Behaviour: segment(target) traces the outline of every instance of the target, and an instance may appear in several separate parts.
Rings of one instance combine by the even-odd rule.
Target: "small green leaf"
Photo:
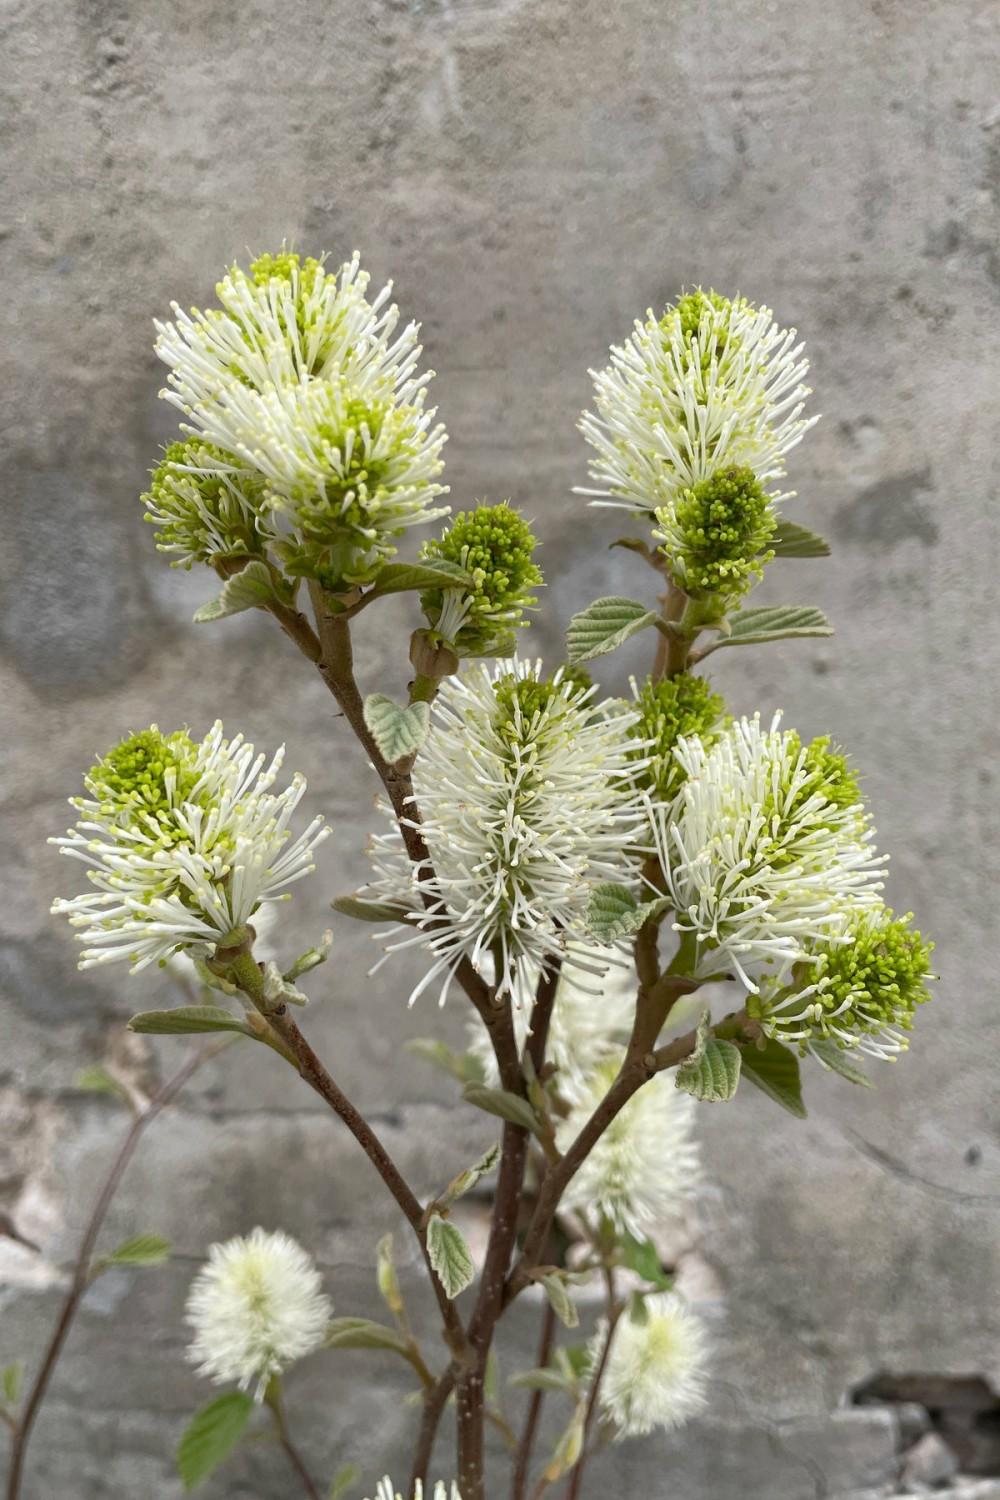
[[[581,1399],[578,1403],[571,1420],[556,1444],[550,1461],[543,1472],[543,1476],[551,1485],[576,1464],[582,1450],[584,1440],[587,1404],[586,1399]]]
[[[572,617],[567,632],[567,652],[569,663],[580,663],[611,652],[636,633],[656,624],[657,613],[639,602],[620,597],[605,597],[595,601],[586,609]]]
[[[360,1483],[361,1477],[361,1469],[355,1464],[347,1464],[339,1469],[331,1482],[328,1493],[328,1500],[342,1500],[348,1491]]]
[[[337,898],[331,902],[332,908],[339,913],[357,920],[374,923],[393,922],[397,923],[405,919],[408,908],[392,903],[367,900],[353,894]]]
[[[538,1368],[516,1373],[508,1379],[508,1384],[519,1389],[540,1390],[548,1392],[563,1392],[572,1393],[576,1382],[565,1374],[551,1367]]]
[[[180,1007],[168,1010],[144,1012],[132,1017],[127,1027],[135,1033],[168,1035],[225,1031],[233,1031],[249,1034],[247,1026],[230,1012],[221,1007],[207,1006]]]
[[[775,1102],[799,1118],[806,1118],[806,1111],[802,1098],[799,1062],[795,1054],[772,1038],[767,1038],[762,1048],[753,1042],[741,1048],[743,1074]]]
[[[193,1418],[180,1439],[176,1453],[177,1467],[185,1489],[189,1491],[209,1475],[227,1457],[243,1434],[255,1406],[254,1398],[246,1392],[236,1391],[227,1393],[207,1404]]]
[[[484,1084],[486,1075],[482,1060],[473,1052],[456,1053],[443,1042],[430,1038],[415,1038],[404,1042],[404,1050],[447,1073],[464,1084]]]
[[[276,597],[270,570],[264,562],[254,560],[226,581],[218,598],[200,607],[193,618],[196,623],[207,623],[266,604]]]
[[[432,1214],[427,1225],[427,1243],[428,1257],[449,1299],[454,1299],[473,1281],[475,1272],[470,1252],[463,1236],[457,1227],[437,1214]]]
[[[100,1065],[94,1065],[78,1071],[74,1080],[74,1086],[82,1091],[113,1095],[121,1098],[127,1102],[131,1102],[128,1091],[120,1080],[114,1077],[107,1069]]]
[[[777,556],[796,558],[815,558],[829,556],[831,549],[829,543],[822,537],[802,526],[788,520],[780,520],[768,548]]]
[[[500,1159],[500,1147],[495,1143],[471,1166],[455,1176],[448,1185],[444,1192],[436,1201],[440,1208],[448,1207],[458,1198],[472,1189],[482,1177],[493,1171]]]
[[[555,1314],[566,1328],[571,1329],[579,1326],[579,1315],[575,1304],[569,1294],[565,1284],[561,1277],[551,1273],[540,1280]]]
[[[303,952],[284,973],[283,977],[289,984],[293,984],[295,980],[325,962],[329,956],[333,941],[333,933],[331,929],[326,929],[321,936],[319,943]]]
[[[170,1241],[161,1236],[153,1234],[144,1234],[124,1242],[108,1254],[101,1257],[97,1264],[102,1268],[115,1265],[154,1266],[166,1262],[169,1258],[171,1250]]]
[[[721,638],[704,652],[740,645],[754,644],[795,637],[825,637],[833,635],[833,629],[820,609],[809,606],[779,606],[743,610],[729,617],[731,630],[729,635]]]
[[[401,1289],[395,1267],[393,1252],[393,1236],[389,1232],[379,1242],[376,1248],[376,1269],[377,1283],[381,1296],[395,1317],[403,1316],[404,1306]]]
[[[466,1086],[463,1092],[464,1099],[479,1109],[536,1133],[540,1125],[536,1114],[526,1099],[502,1089],[492,1088],[473,1083]]]
[[[337,1317],[328,1322],[324,1343],[326,1347],[349,1349],[382,1349],[398,1353],[409,1359],[410,1352],[404,1340],[397,1331],[387,1326],[363,1317]]]
[[[428,733],[430,720],[430,705],[423,701],[417,701],[405,707],[398,705],[384,694],[372,694],[364,702],[364,720],[375,741],[380,753],[392,765],[415,754],[424,742]]]
[[[734,1096],[739,1082],[741,1062],[740,1051],[733,1043],[708,1036],[699,1055],[690,1058],[677,1068],[675,1082],[677,1088],[703,1102],[726,1102]]]
[[[24,1365],[22,1361],[18,1360],[6,1365],[0,1373],[0,1389],[4,1402],[12,1408],[18,1400],[23,1383]]]
[[[655,554],[644,539],[631,536],[623,536],[609,544],[609,550],[620,548],[638,553],[648,561],[653,562]]]
[[[586,919],[591,932],[603,943],[610,944],[639,930],[648,918],[657,916],[668,908],[669,902],[664,898],[657,898],[640,904],[626,887],[608,882],[596,884],[592,889]]]
[[[398,562],[386,564],[377,575],[371,594],[379,596],[402,591],[444,588],[472,587],[472,580],[467,570],[445,560],[436,560],[432,563],[421,563]]]
[[[851,1059],[850,1052],[829,1040],[818,1039],[811,1042],[809,1046],[810,1051],[825,1069],[832,1071],[856,1085],[868,1088],[874,1087],[872,1080]]]
[[[620,1236],[618,1242],[623,1262],[626,1267],[659,1289],[666,1289],[673,1285],[672,1278],[665,1274],[659,1252],[649,1239],[641,1240],[627,1232]]]

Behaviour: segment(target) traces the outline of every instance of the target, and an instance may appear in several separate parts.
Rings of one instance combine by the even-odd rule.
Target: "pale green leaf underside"
[[[530,1103],[520,1096],[504,1090],[471,1083],[463,1091],[464,1100],[489,1113],[531,1131],[536,1131],[538,1127],[538,1119]]]
[[[270,571],[265,563],[256,560],[250,562],[239,572],[226,581],[219,596],[214,600],[201,606],[193,616],[195,623],[207,623],[266,604],[274,597],[274,589]]]
[[[740,645],[761,643],[785,638],[804,637],[825,637],[833,635],[833,629],[820,609],[810,606],[775,606],[741,611],[729,617],[730,634],[718,640],[712,649],[720,649]]]
[[[361,1317],[338,1317],[328,1323],[324,1342],[326,1347],[346,1349],[379,1349],[388,1350],[408,1357],[409,1352],[404,1340],[396,1330],[372,1320]]]
[[[4,1367],[0,1375],[0,1389],[5,1403],[9,1406],[13,1406],[18,1400],[23,1383],[24,1365],[22,1361],[14,1361]]]
[[[158,1011],[144,1012],[132,1017],[128,1023],[128,1028],[135,1033],[168,1035],[230,1031],[247,1034],[247,1028],[244,1023],[224,1008],[212,1006],[190,1006]]]
[[[376,923],[389,922],[400,922],[406,916],[406,908],[389,903],[369,900],[353,895],[336,898],[331,903],[332,908],[339,913],[357,920]]]
[[[447,1296],[453,1300],[474,1280],[474,1268],[470,1252],[463,1236],[454,1224],[434,1213],[427,1224],[427,1244],[428,1256]]]
[[[657,619],[657,613],[639,602],[620,597],[606,597],[597,600],[586,609],[572,617],[567,630],[567,656],[571,663],[580,663],[611,652],[636,633],[655,624]]]
[[[795,558],[816,558],[830,555],[830,545],[823,537],[796,523],[781,519],[769,547],[776,556]]]
[[[456,1175],[448,1185],[444,1192],[436,1201],[440,1207],[447,1207],[478,1184],[481,1178],[494,1170],[500,1159],[500,1147],[494,1143],[474,1164]]]
[[[726,1102],[734,1096],[739,1082],[741,1061],[739,1049],[732,1043],[708,1036],[701,1053],[678,1067],[675,1080],[677,1088],[704,1102]]]
[[[121,1265],[150,1266],[162,1264],[170,1258],[171,1242],[162,1236],[154,1234],[144,1234],[125,1241],[108,1254],[101,1257],[100,1265],[105,1266]]]
[[[178,1470],[185,1488],[189,1491],[210,1474],[230,1453],[240,1438],[256,1406],[253,1397],[246,1392],[235,1391],[224,1394],[201,1409],[193,1418],[180,1439],[176,1455]]]
[[[472,581],[467,571],[459,566],[443,560],[437,560],[432,563],[413,563],[405,562],[389,563],[383,567],[375,581],[373,592],[378,595],[411,590],[471,587]]]
[[[575,1304],[570,1296],[563,1280],[557,1274],[542,1277],[541,1284],[556,1315],[566,1328],[571,1329],[579,1327],[579,1315]]]
[[[364,702],[364,719],[384,759],[392,764],[416,753],[425,740],[429,728],[430,708],[428,703],[419,701],[405,707],[398,705],[384,694],[372,694]]]

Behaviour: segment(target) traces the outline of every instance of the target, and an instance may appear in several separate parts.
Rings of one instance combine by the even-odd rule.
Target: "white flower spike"
[[[391,1479],[387,1476],[379,1482],[374,1500],[405,1500],[404,1493],[394,1488]],[[438,1481],[434,1488],[432,1497],[428,1495],[428,1500],[462,1500],[455,1482],[448,1488],[443,1481]],[[424,1500],[425,1491],[421,1481],[417,1480],[410,1500]]]
[[[242,1390],[253,1388],[256,1399],[262,1401],[269,1380],[321,1345],[333,1306],[321,1289],[321,1278],[311,1258],[296,1241],[281,1231],[268,1232],[257,1226],[247,1238],[238,1237],[211,1247],[207,1264],[193,1281],[186,1305],[186,1320],[195,1334],[187,1354],[200,1373],[221,1384],[236,1381]]]
[[[63,853],[85,862],[94,890],[53,903],[53,912],[66,914],[85,944],[80,967],[127,959],[135,972],[181,951],[205,957],[227,933],[249,921],[262,903],[283,899],[286,887],[314,870],[313,852],[330,831],[318,817],[296,838],[288,826],[307,784],[300,774],[280,794],[270,792],[283,760],[283,747],[268,764],[240,734],[228,742],[218,721],[201,742],[192,741],[184,731],[165,736],[155,726],[118,744],[84,779],[89,796],[71,800],[81,817],[66,836],[51,840]]]
[[[608,960],[581,931],[592,882],[631,879],[630,852],[642,829],[644,814],[634,779],[639,764],[629,732],[637,717],[635,707],[618,701],[595,702],[595,689],[560,671],[545,680],[540,664],[513,660],[446,679],[433,708],[433,726],[413,771],[414,796],[434,872],[424,876],[409,862],[397,830],[375,840],[372,856],[377,875],[367,889],[373,898],[405,905],[413,915],[389,951],[418,943],[431,951],[433,963],[411,998],[442,976],[441,1004],[462,957],[497,977],[499,994],[511,994],[518,1005],[530,1005],[535,978],[547,961],[559,956],[568,966],[603,973]]]
[[[708,1345],[702,1322],[675,1293],[660,1293],[644,1298],[644,1319],[625,1313],[615,1328],[599,1392],[600,1414],[613,1425],[619,1439],[646,1435],[657,1428],[676,1429],[706,1407]],[[601,1324],[590,1347],[592,1365],[599,1359],[607,1337],[607,1324]]]

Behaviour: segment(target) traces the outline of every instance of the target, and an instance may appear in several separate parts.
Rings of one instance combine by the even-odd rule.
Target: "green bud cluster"
[[[692,361],[691,343],[694,339],[698,339],[700,371],[705,375],[714,359],[721,360],[727,352],[735,353],[740,341],[729,334],[729,310],[745,306],[745,299],[730,299],[711,290],[706,292],[700,287],[680,297],[675,305],[667,308],[659,324],[668,334],[676,328],[680,332],[684,353],[680,356],[684,368],[690,369]]]
[[[669,801],[675,797],[687,775],[672,752],[679,738],[698,736],[706,747],[712,744],[725,727],[724,699],[713,691],[705,678],[688,673],[655,681],[648,679],[637,694],[637,706],[640,717],[633,731],[635,738],[645,744],[635,752],[637,758],[650,759],[639,773],[638,780],[658,801]]]
[[[915,1008],[932,998],[926,984],[931,977],[929,964],[934,945],[912,926],[912,913],[897,918],[888,907],[874,912],[860,912],[853,925],[849,943],[824,945],[803,977],[815,991],[808,996],[812,1011],[807,1024],[813,1039],[832,1040],[842,1047],[850,1047],[852,1037],[875,1036],[888,1030],[911,1031]],[[752,1015],[755,1008],[780,1040],[784,1027],[797,1032],[802,1024],[784,1019],[785,1011],[751,996],[747,1007]],[[805,1051],[809,1041],[797,1038],[799,1049]]]
[[[497,708],[496,723],[514,725],[518,708],[522,722],[529,726],[536,714],[548,707],[560,695],[568,704],[592,687],[592,680],[584,668],[564,667],[558,675],[558,681],[553,678],[520,677],[514,673],[507,673],[496,682],[494,692]]]
[[[156,544],[159,550],[178,554],[172,565],[188,569],[196,562],[212,562],[219,557],[257,555],[263,550],[263,537],[259,528],[264,482],[249,473],[213,471],[209,466],[233,467],[229,456],[193,437],[168,445],[160,465],[152,471],[149,490],[141,496],[146,509],[145,520],[157,527]]]
[[[429,589],[421,595],[422,606],[432,626],[448,629],[447,595],[461,594],[462,621],[450,642],[461,655],[503,655],[513,647],[514,632],[525,624],[524,613],[538,602],[531,590],[543,584],[542,573],[532,558],[538,542],[525,518],[507,502],[458,513],[441,537],[427,541],[420,552],[424,562],[444,561],[462,567],[471,577],[471,587],[461,590]]]
[[[811,825],[816,828],[831,828],[842,825],[844,811],[864,803],[857,773],[841,750],[833,745],[829,736],[819,736],[804,746],[796,730],[786,731],[787,763],[790,775],[793,768],[804,772],[793,787],[790,783],[774,785],[761,805],[766,820],[774,819],[786,827],[796,824],[809,800],[821,799],[811,811]],[[772,851],[771,862],[777,869],[786,863],[794,863],[798,856],[791,845],[786,851],[776,848]]]
[[[186,732],[180,730],[165,737],[155,725],[122,741],[93,766],[85,779],[87,787],[98,804],[102,815],[127,826],[142,814],[161,820],[176,802],[185,799],[199,778],[194,766],[194,747]]]
[[[776,518],[771,500],[751,470],[745,467],[730,467],[682,491],[673,507],[657,511],[661,549],[678,584],[692,597],[722,596],[731,601],[740,598],[762,575],[764,565],[775,556],[768,546],[776,531]]]

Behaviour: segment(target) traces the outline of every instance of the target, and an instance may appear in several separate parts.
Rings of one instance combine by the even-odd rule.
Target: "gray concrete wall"
[[[812,1072],[809,1121],[798,1124],[755,1096],[703,1115],[708,1177],[696,1253],[719,1344],[714,1411],[682,1439],[625,1446],[595,1470],[591,1490],[702,1500],[804,1500],[878,1486],[894,1477],[899,1433],[887,1411],[841,1409],[847,1390],[879,1371],[1000,1375],[996,982],[991,961],[997,849],[996,419],[1000,282],[1000,19],[994,0],[616,0],[338,0],[281,7],[255,0],[7,0],[0,20],[5,193],[0,201],[3,453],[3,823],[0,1185],[18,1225],[43,1253],[3,1245],[0,1358],[33,1357],[54,1316],[60,1275],[123,1119],[117,1106],[73,1090],[80,1064],[112,1057],[148,1079],[172,1064],[180,1044],[125,1042],[122,1020],[163,993],[114,970],[78,976],[71,937],[47,912],[71,872],[46,844],[93,753],[130,728],[223,718],[266,745],[282,737],[337,832],[293,906],[303,938],[325,925],[327,899],[359,881],[373,785],[319,683],[263,618],[192,626],[212,578],[169,571],[154,550],[136,498],[171,426],[149,322],[173,299],[204,302],[227,259],[291,238],[306,252],[361,253],[425,329],[455,502],[510,495],[537,519],[550,586],[534,640],[551,655],[569,614],[597,593],[646,588],[639,564],[606,549],[615,522],[571,496],[587,457],[573,423],[590,390],[586,372],[639,314],[696,280],[767,301],[808,338],[821,423],[792,459],[801,519],[833,537],[833,562],[776,564],[760,597],[818,601],[838,625],[837,638],[721,660],[716,677],[738,709],[783,707],[804,732],[834,731],[864,766],[899,909],[914,908],[938,939],[939,998],[919,1019],[913,1050],[866,1094]],[[374,1308],[369,1248],[394,1219],[365,1160],[270,1057],[240,1050],[206,1072],[143,1148],[113,1213],[108,1238],[153,1228],[174,1238],[179,1255],[165,1271],[108,1276],[87,1303],[37,1433],[26,1494],[33,1500],[178,1496],[170,1452],[185,1417],[208,1393],[183,1364],[179,1304],[206,1243],[261,1222],[281,1223],[315,1250],[341,1312]],[[403,968],[367,984],[368,933],[338,924],[336,967],[317,980],[310,1030],[423,1189],[439,1184],[457,1122],[449,1096],[398,1051],[407,1035],[461,1035],[460,1005],[406,1013]],[[405,1379],[386,1358],[347,1355],[303,1366],[293,1381],[298,1423],[317,1471],[357,1458],[371,1479],[403,1454],[414,1415],[400,1403]],[[276,1497],[292,1493],[278,1457],[258,1447],[226,1471],[205,1496]],[[401,605],[362,654],[368,686],[399,687]]]

